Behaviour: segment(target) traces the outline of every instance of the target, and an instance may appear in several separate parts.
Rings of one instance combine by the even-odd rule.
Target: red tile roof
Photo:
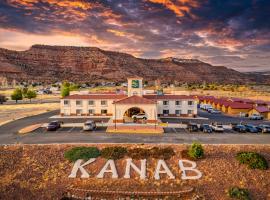
[[[254,109],[260,113],[270,112],[269,108],[265,106],[256,106]]]
[[[188,99],[193,100],[195,99],[194,96],[180,95],[143,95],[144,98],[155,100],[155,99],[160,100],[180,100],[185,99],[190,100]]]
[[[251,109],[254,107],[250,104],[248,104],[236,102],[231,102],[230,104],[229,102],[229,107],[231,107],[233,109]]]
[[[150,99],[149,99],[139,96],[134,95],[134,96],[127,97],[114,102],[114,103],[119,104],[155,104],[156,102]]]
[[[68,96],[61,98],[64,99],[80,99],[78,100],[83,99],[122,99],[126,97],[127,97],[127,95],[123,95],[111,94],[89,94],[85,95],[79,94],[76,94]]]

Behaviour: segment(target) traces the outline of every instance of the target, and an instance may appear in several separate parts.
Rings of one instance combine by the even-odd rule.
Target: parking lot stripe
[[[68,132],[70,133],[75,127],[72,127]]]

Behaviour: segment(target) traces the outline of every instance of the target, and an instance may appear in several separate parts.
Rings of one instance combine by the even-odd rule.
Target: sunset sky
[[[270,70],[270,0],[112,0],[102,1],[80,0],[0,0],[0,47],[16,50],[25,50],[34,44],[40,44],[78,46],[95,46],[107,50],[119,51],[129,53],[137,57],[150,58],[176,57],[181,58],[196,58],[214,65],[223,65],[241,71],[257,71]]]

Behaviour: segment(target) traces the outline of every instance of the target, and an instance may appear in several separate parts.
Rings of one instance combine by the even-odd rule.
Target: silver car
[[[92,131],[96,129],[97,127],[96,128],[96,124],[93,120],[89,120],[85,122],[83,126],[83,130],[86,131]]]

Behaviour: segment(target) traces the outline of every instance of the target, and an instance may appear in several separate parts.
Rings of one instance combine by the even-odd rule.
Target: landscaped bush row
[[[241,152],[236,155],[236,159],[242,164],[246,164],[252,169],[260,169],[264,170],[268,169],[268,164],[265,158],[261,155],[255,152]]]
[[[116,146],[112,147],[106,147],[100,150],[96,147],[75,147],[65,152],[64,157],[69,160],[73,162],[79,159],[87,160],[91,158],[96,158],[100,156],[103,158],[108,159],[113,159],[115,160],[123,158],[127,156],[133,159],[145,159],[149,158],[162,159],[167,160],[174,156],[175,154],[174,150],[170,147],[163,148],[155,147],[154,147],[150,149],[140,148],[128,149],[125,147]]]
[[[233,187],[229,189],[228,192],[228,196],[231,198],[243,200],[251,200],[250,194],[248,190],[243,188],[235,187]]]

